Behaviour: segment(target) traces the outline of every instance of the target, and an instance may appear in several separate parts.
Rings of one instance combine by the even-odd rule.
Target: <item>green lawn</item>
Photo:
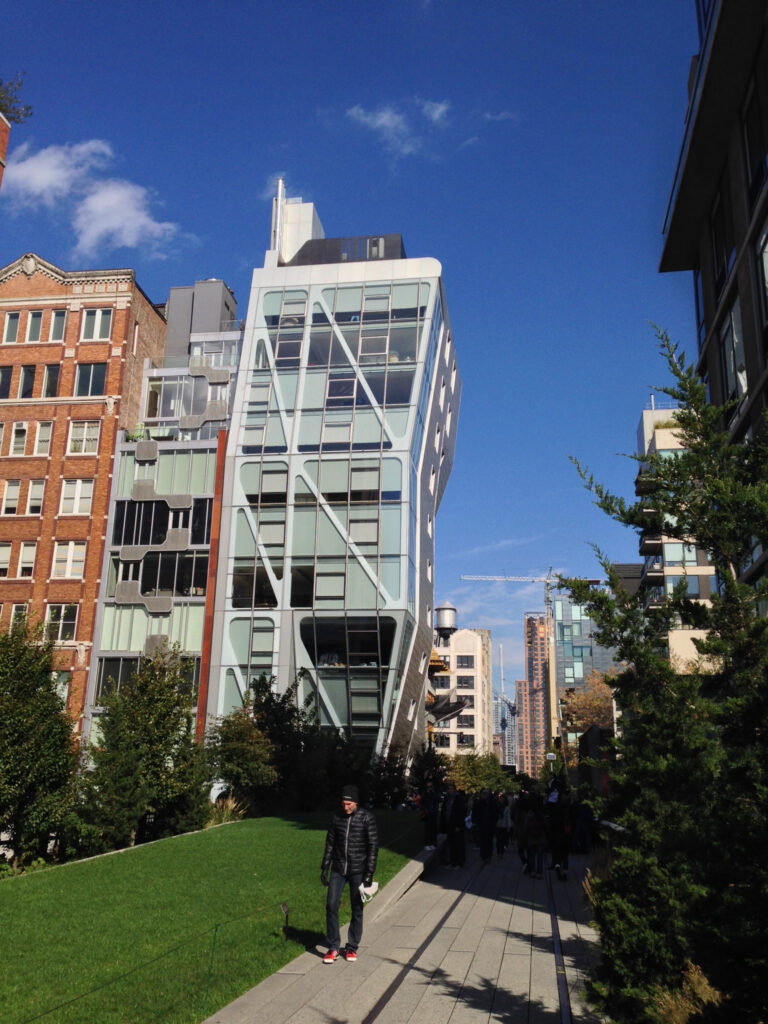
[[[0,920],[5,941],[0,974],[0,1015],[5,1024],[25,1024],[37,1019],[47,1024],[126,1024],[199,1022],[314,944],[323,942],[325,892],[318,877],[329,813],[325,812],[285,819],[252,819],[94,859],[53,868],[0,882]],[[377,811],[381,845],[376,879],[383,884],[390,879],[422,845],[422,824],[411,814]],[[289,907],[289,932],[286,938],[281,902]],[[347,897],[341,907],[348,920]]]

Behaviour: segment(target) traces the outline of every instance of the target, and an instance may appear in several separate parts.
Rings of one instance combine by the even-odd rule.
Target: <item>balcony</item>
[[[640,537],[639,549],[639,553],[645,556],[660,553],[662,549],[662,539],[661,534],[651,533],[645,533]]]

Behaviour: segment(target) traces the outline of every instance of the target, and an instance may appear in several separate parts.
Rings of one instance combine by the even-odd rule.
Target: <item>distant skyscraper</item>
[[[493,735],[499,737],[499,752],[501,764],[505,766],[517,765],[516,742],[516,707],[513,701],[506,697],[502,698],[501,694],[494,694],[492,703],[493,715]]]
[[[551,620],[547,613],[525,613],[524,620],[524,633],[526,668],[526,678],[516,682],[517,725],[518,735],[518,769],[534,777],[544,762],[549,740],[547,705],[548,678],[550,654]]]

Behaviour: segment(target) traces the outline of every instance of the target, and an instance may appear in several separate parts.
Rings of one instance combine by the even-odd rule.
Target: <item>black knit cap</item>
[[[341,800],[348,800],[357,803],[359,802],[359,794],[358,787],[353,784],[346,784],[342,789]]]

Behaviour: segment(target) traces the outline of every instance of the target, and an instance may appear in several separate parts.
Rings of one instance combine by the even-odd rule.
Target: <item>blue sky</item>
[[[401,232],[408,255],[440,259],[464,388],[454,471],[437,520],[436,601],[456,604],[460,625],[490,627],[503,647],[506,688],[522,674],[522,612],[543,608],[542,585],[462,583],[460,574],[540,576],[549,568],[593,577],[598,571],[591,543],[618,561],[637,560],[637,540],[594,509],[567,456],[576,455],[617,492],[630,496],[635,466],[618,454],[633,451],[640,412],[665,374],[648,321],[661,324],[688,349],[694,336],[691,276],[658,274],[661,228],[683,130],[689,61],[697,46],[694,0],[435,0],[252,2],[31,0],[5,13],[2,79],[25,70],[24,101],[34,107],[33,118],[12,130],[8,169],[0,197],[0,266],[31,250],[63,268],[131,267],[152,301],[165,301],[170,287],[219,276],[233,288],[244,315],[251,269],[264,261],[275,177],[285,175],[289,194],[315,203],[328,236]]]

